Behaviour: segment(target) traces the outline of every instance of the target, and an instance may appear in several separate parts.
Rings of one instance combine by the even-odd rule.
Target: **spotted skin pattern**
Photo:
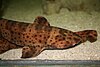
[[[0,37],[0,54],[1,54],[11,49],[15,49],[20,47],[22,46],[18,46],[10,42],[9,42],[2,37]]]
[[[58,27],[50,26],[49,22],[48,21],[45,17],[39,16],[37,17],[36,17],[33,23],[18,22],[18,21],[9,20],[1,18],[0,21],[0,54],[6,52],[7,50],[19,48],[23,48],[22,50],[22,54],[21,58],[27,58],[34,57],[40,54],[43,50],[50,49],[64,49],[68,48],[73,47],[81,43],[83,43],[87,41],[87,40],[91,42],[91,43],[96,41],[97,39],[97,32],[94,30],[86,30],[82,31],[74,32],[64,29]]]

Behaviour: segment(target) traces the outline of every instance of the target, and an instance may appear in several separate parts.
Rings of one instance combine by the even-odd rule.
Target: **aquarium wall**
[[[35,57],[24,59],[21,58],[22,52],[22,48],[17,49],[13,49],[6,52],[2,54],[0,54],[0,58],[3,60],[100,60],[100,0],[8,0],[10,1],[4,0],[0,0],[0,14],[2,17],[3,18],[16,21],[28,23],[32,24],[37,16],[42,16],[46,18],[50,24],[51,26],[58,27],[69,30],[74,32],[86,30],[96,30],[98,35],[97,39],[98,40],[92,43],[88,41],[87,41],[76,46],[72,48],[61,50],[46,50],[42,52],[42,53]]]

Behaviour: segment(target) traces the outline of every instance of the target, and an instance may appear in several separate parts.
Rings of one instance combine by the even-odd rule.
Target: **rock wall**
[[[46,14],[50,14],[59,13],[62,8],[67,9],[69,11],[89,11],[87,12],[94,11],[100,11],[100,6],[99,8],[100,4],[100,0],[42,0],[42,5],[43,13]]]

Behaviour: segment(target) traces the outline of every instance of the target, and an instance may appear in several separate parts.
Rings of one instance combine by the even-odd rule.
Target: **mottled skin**
[[[22,57],[20,58],[25,58],[34,57],[40,54],[43,50],[48,49],[64,49],[75,46],[88,40],[88,41],[93,42],[95,42],[97,39],[97,32],[94,30],[86,30],[82,31],[74,32],[64,29],[56,27],[50,26],[50,25],[46,18],[42,17],[43,16],[38,16],[34,21],[34,23],[30,24],[32,23],[27,23],[15,21],[5,19],[1,18],[0,21],[0,53],[3,53],[8,50],[18,48],[22,48],[20,47],[24,48],[22,50]]]
[[[22,46],[18,46],[10,42],[9,42],[2,37],[0,37],[0,54],[5,52],[11,49],[15,49],[20,47]]]

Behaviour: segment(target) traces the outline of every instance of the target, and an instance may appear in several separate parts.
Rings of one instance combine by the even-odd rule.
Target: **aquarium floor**
[[[67,29],[73,31],[90,30],[90,29],[97,30],[98,34],[98,38],[96,42],[92,43],[88,42],[88,41],[79,45],[75,47],[70,49],[60,50],[46,50],[42,52],[39,56],[31,58],[25,59],[26,60],[34,60],[38,59],[47,60],[100,60],[100,13],[98,12],[91,12],[91,14],[87,12],[78,11],[74,12],[75,11],[70,12],[65,9],[61,10],[59,14],[46,15],[42,14],[42,12],[41,8],[37,7],[32,9],[32,7],[30,7],[30,10],[27,10],[26,7],[20,6],[21,3],[18,4],[20,5],[14,4],[13,3],[10,5],[9,6],[5,12],[3,17],[9,19],[20,21],[24,21],[29,23],[33,23],[33,22],[35,18],[35,17],[40,15],[46,17],[52,26],[55,26]],[[9,60],[18,60],[22,59],[20,58],[22,54],[21,51],[23,49],[15,49],[8,51],[0,55],[1,60],[2,59]],[[29,7],[27,8],[29,9]],[[22,60],[24,60],[23,58]],[[21,7],[18,7],[19,6]]]

